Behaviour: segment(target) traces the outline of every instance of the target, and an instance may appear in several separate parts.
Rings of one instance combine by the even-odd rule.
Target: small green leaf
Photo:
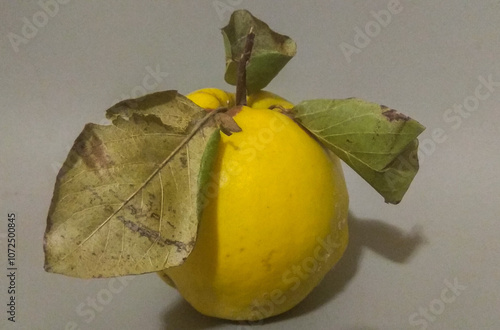
[[[151,272],[182,264],[194,246],[198,226],[199,174],[200,168],[206,168],[205,160],[213,158],[218,149],[209,143],[209,137],[219,133],[213,118],[215,112],[207,113],[173,90],[149,95],[139,99],[121,102],[106,112],[113,121],[113,125],[87,124],[75,142],[57,177],[53,197],[48,216],[45,237],[45,267],[47,271],[81,278],[108,277]]]
[[[225,78],[226,82],[232,85],[237,85],[237,74],[238,64],[244,49],[246,41],[246,37],[252,27],[255,34],[255,40],[251,56],[247,66],[247,76],[246,83],[248,94],[253,93],[267,86],[270,82],[296,53],[296,45],[294,41],[287,36],[279,34],[270,29],[268,25],[255,17],[248,10],[238,10],[232,13],[229,24],[222,29],[226,56],[226,69]]]
[[[355,98],[340,100],[317,100],[303,101],[292,109],[295,119],[359,174],[383,196],[386,202],[396,204],[400,202],[418,170],[418,160],[417,156],[418,142],[416,138],[425,128],[416,121],[390,108]]]
[[[215,130],[212,134],[207,141],[204,153],[202,157],[201,164],[198,177],[199,189],[197,207],[198,218],[200,218],[203,210],[208,200],[209,194],[208,185],[210,181],[210,174],[216,159],[219,142],[221,138],[221,134],[219,130]]]

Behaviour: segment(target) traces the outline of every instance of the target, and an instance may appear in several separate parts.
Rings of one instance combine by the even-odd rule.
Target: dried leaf
[[[200,118],[205,115],[193,102],[186,98],[181,96],[174,90],[170,90],[149,94],[140,98],[124,100],[118,103],[106,111],[106,117],[112,120],[121,117],[127,119],[133,114],[152,115],[159,117],[164,124],[170,126],[175,130],[181,132],[185,132],[193,119]]]
[[[242,130],[238,125],[232,116],[231,116],[226,113],[220,113],[215,116],[215,119],[219,126],[222,132],[228,136],[232,135],[232,133],[241,132]]]
[[[296,121],[305,127],[331,150],[358,173],[384,197],[386,202],[396,204],[400,202],[418,170],[418,160],[417,156],[418,142],[416,138],[425,128],[416,121],[392,109],[355,98],[340,100],[312,100],[302,102],[292,109]]]
[[[45,267],[47,271],[83,278],[116,276],[152,272],[181,264],[187,257],[194,246],[198,224],[199,192],[204,190],[199,181],[200,168],[208,168],[211,164],[203,164],[204,160],[213,158],[217,150],[217,140],[209,137],[219,132],[213,119],[215,112],[209,114],[174,91],[148,95],[139,99],[121,102],[106,112],[113,121],[113,125],[105,126],[88,123],[75,142],[57,177],[45,235]]]

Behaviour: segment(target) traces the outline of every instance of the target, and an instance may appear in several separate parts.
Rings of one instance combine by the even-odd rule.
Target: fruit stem
[[[246,91],[247,93],[246,86],[246,66],[250,58],[252,50],[254,44],[255,34],[253,31],[253,25],[249,31],[246,37],[246,41],[243,53],[241,55],[238,67],[238,78],[236,88],[236,92],[235,101],[237,106],[242,105],[246,105]]]

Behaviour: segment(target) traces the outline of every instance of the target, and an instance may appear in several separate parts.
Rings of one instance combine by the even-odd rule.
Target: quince
[[[305,298],[342,256],[348,241],[347,215],[348,211],[348,195],[341,166],[337,157],[328,151],[287,115],[278,111],[294,107],[290,102],[270,92],[261,91],[248,97],[247,102],[233,117],[243,131],[227,136],[222,133],[209,187],[208,201],[202,212],[196,244],[192,252],[182,265],[159,272],[160,276],[168,283],[176,287],[182,296],[197,310],[205,315],[232,320],[259,320],[288,311]],[[199,106],[208,109],[234,106],[234,95],[218,89],[202,89],[187,96]]]

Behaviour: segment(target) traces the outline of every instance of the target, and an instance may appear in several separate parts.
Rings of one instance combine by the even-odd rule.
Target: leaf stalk
[[[242,106],[247,105],[246,98],[247,91],[246,84],[246,67],[250,58],[254,43],[255,35],[253,31],[253,25],[249,31],[246,37],[246,41],[243,53],[241,55],[238,67],[238,78],[236,88],[236,93],[235,100],[237,106]]]

